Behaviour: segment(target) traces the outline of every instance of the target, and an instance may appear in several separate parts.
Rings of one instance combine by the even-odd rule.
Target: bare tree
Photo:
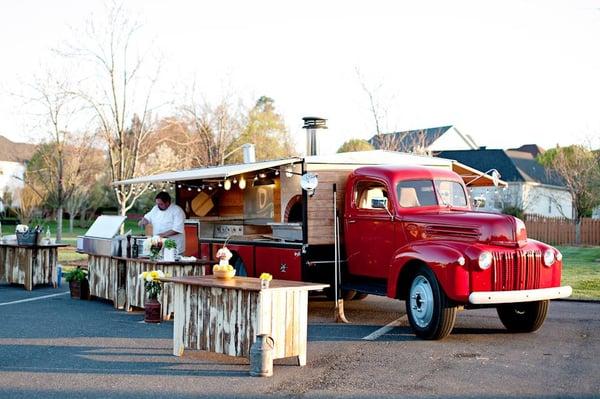
[[[180,115],[177,119],[180,129],[187,133],[188,139],[186,145],[194,166],[212,166],[224,164],[228,148],[241,133],[242,125],[240,114],[233,105],[230,96],[224,96],[217,105],[212,105],[204,100],[198,100],[194,87],[185,105],[179,107]]]
[[[69,45],[66,50],[58,52],[74,63],[86,63],[94,73],[84,80],[79,91],[72,92],[87,105],[98,125],[98,132],[106,143],[111,181],[120,181],[132,178],[139,175],[144,161],[150,152],[153,130],[151,102],[154,87],[158,78],[161,63],[152,71],[146,74],[147,54],[135,52],[137,48],[136,36],[142,25],[130,20],[125,9],[120,4],[112,3],[106,14],[106,19],[97,24],[98,18],[89,18],[85,31],[79,34],[81,43]],[[147,185],[136,186],[116,185],[114,190],[121,215],[125,215],[135,202],[147,189]],[[158,172],[159,170],[145,172]]]
[[[31,87],[33,94],[29,102],[32,107],[39,110],[37,117],[40,129],[47,131],[47,139],[38,149],[29,163],[28,168],[29,179],[24,180],[32,190],[36,191],[39,197],[45,199],[55,212],[57,225],[56,236],[58,241],[62,241],[62,225],[64,208],[76,185],[75,177],[79,175],[84,165],[85,154],[81,152],[80,156],[67,160],[67,143],[74,138],[68,132],[70,122],[78,110],[73,97],[69,92],[69,81],[59,73],[48,71],[44,77],[35,79],[35,83]],[[81,141],[85,143],[82,152],[88,151],[93,140],[87,137]],[[67,171],[67,162],[71,170]],[[42,188],[42,193],[35,188]]]
[[[599,160],[597,154],[580,145],[573,145],[566,147],[558,147],[548,150],[538,156],[538,161],[543,165],[549,169],[549,173],[554,173],[559,175],[563,180],[565,186],[571,195],[572,200],[573,218],[576,223],[576,244],[581,244],[581,221],[583,217],[590,215],[594,207],[600,205],[600,169]]]

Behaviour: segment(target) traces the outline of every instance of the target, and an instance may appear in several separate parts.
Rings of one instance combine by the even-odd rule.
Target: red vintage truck
[[[534,332],[545,320],[550,300],[571,295],[571,287],[561,285],[562,257],[558,249],[528,238],[523,222],[512,216],[472,211],[467,186],[493,185],[493,177],[454,161],[386,151],[371,151],[319,156],[312,135],[320,127],[308,123],[309,156],[255,163],[250,154],[243,164],[196,169],[137,178],[115,184],[153,184],[155,189],[173,189],[177,202],[187,212],[186,254],[213,260],[217,250],[225,244],[233,253],[232,263],[241,275],[257,276],[267,271],[276,278],[337,284],[345,299],[360,299],[371,293],[405,301],[409,322],[415,333],[425,339],[440,339],[451,333],[458,308],[496,307],[501,321],[509,331]]]

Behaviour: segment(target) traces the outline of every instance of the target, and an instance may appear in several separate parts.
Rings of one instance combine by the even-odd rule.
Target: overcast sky
[[[328,119],[331,150],[350,138],[369,138],[375,130],[366,95],[356,74],[359,69],[368,87],[377,88],[377,100],[388,110],[383,125],[390,131],[453,125],[489,148],[508,148],[534,142],[544,147],[586,142],[590,138],[597,147],[600,134],[600,1],[591,1],[359,1],[232,1],[175,1],[129,0],[124,3],[143,23],[146,42],[154,44],[163,57],[161,92],[165,98],[172,94],[177,104],[177,90],[195,78],[208,99],[218,98],[227,90],[250,104],[263,94],[273,98],[294,137],[302,137],[301,117],[317,115]],[[25,0],[2,3],[0,15],[0,133],[18,142],[41,137],[33,131],[19,103],[7,93],[15,92],[45,65],[50,49],[68,40],[71,30],[103,7],[101,1]]]

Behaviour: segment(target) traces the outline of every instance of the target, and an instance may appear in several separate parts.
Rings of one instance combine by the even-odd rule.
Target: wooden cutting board
[[[209,195],[201,191],[191,202],[191,209],[195,215],[200,217],[204,216],[214,207],[214,203]]]

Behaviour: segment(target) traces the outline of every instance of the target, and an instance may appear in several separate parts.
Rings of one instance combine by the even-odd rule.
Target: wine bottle
[[[131,258],[137,258],[138,256],[138,249],[139,251],[138,245],[135,239],[134,240],[131,249]]]
[[[131,258],[131,235],[128,234],[127,237],[127,241],[126,256],[127,258]]]

